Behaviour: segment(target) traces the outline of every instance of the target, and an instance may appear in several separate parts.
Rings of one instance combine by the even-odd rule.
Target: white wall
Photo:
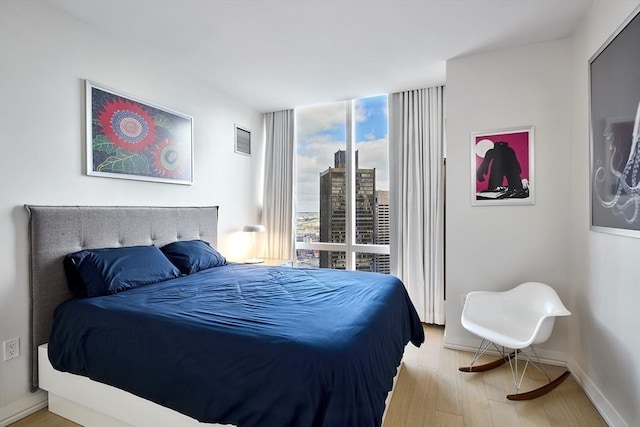
[[[573,37],[572,62],[573,95],[572,106],[571,165],[572,169],[570,215],[570,279],[571,289],[569,302],[574,315],[570,320],[570,369],[580,378],[591,397],[603,411],[610,425],[640,426],[640,364],[638,360],[640,347],[640,239],[593,232],[589,230],[590,219],[589,214],[589,103],[588,61],[640,4],[638,0],[628,1],[596,1],[584,17]]]
[[[502,290],[524,280],[539,280],[553,285],[574,315],[558,320],[552,337],[543,347],[542,355],[565,362],[611,426],[640,426],[640,365],[637,358],[640,352],[640,240],[589,231],[589,104],[588,60],[640,4],[638,0],[596,0],[570,39],[454,59],[447,62],[447,299],[445,345],[459,347],[474,345],[477,341],[460,326],[460,294],[479,289]],[[470,159],[469,136],[470,131],[526,124],[535,125],[536,205],[528,207],[470,207]]]
[[[527,281],[541,281],[553,286],[564,301],[568,296],[569,201],[570,195],[570,114],[571,84],[570,39],[458,58],[447,62],[447,144],[446,293],[447,297],[445,345],[462,347],[477,345],[478,340],[461,327],[460,320],[461,310],[460,295],[475,290],[505,290]],[[471,159],[470,132],[526,125],[534,125],[535,206],[471,206]],[[564,361],[568,337],[568,322],[561,318],[556,324],[555,335],[542,347],[541,356]]]
[[[118,205],[221,205],[219,250],[230,258],[241,258],[245,255],[238,245],[243,240],[237,231],[244,224],[257,222],[260,205],[262,160],[262,115],[218,90],[172,70],[171,58],[151,58],[114,38],[100,33],[49,5],[37,1],[1,0],[0,5],[0,148],[2,161],[0,165],[0,342],[18,336],[21,340],[21,358],[3,362],[0,356],[0,423],[6,422],[16,413],[43,400],[44,396],[29,394],[29,304],[27,216],[22,204]],[[195,185],[187,186],[83,176],[84,78],[194,117]],[[234,122],[251,129],[255,153],[252,157],[235,154],[233,143]]]

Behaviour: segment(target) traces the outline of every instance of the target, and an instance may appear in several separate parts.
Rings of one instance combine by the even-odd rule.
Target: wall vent
[[[251,155],[251,131],[241,126],[235,125],[235,152],[246,155]]]

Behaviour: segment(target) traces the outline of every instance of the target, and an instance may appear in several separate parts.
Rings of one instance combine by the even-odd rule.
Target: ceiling
[[[45,0],[150,58],[167,60],[180,71],[232,95],[262,112],[437,85],[445,82],[446,60],[460,56],[556,39],[568,36],[593,0],[225,0]]]

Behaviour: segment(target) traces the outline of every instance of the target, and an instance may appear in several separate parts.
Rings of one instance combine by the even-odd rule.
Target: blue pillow
[[[77,267],[83,257],[81,253],[85,251],[74,253],[66,255],[63,262],[64,269],[69,289],[76,295],[81,296],[87,296],[87,289],[78,271]]]
[[[169,244],[161,248],[165,256],[184,274],[191,274],[203,270],[228,264],[225,257],[211,247],[209,243],[202,240],[193,240],[191,241],[177,241]]]
[[[70,254],[65,257],[64,264],[70,289],[77,294],[92,297],[112,294],[137,287],[175,278],[180,276],[180,272],[162,253],[156,246],[135,246],[133,247],[107,248],[84,250]]]

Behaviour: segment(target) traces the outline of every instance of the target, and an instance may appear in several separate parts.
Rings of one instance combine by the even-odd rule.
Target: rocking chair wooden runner
[[[501,292],[472,292],[467,295],[461,318],[463,328],[483,339],[482,340],[469,366],[458,368],[463,372],[482,372],[496,368],[508,362],[510,365],[516,393],[507,395],[508,400],[529,400],[544,395],[559,385],[570,375],[569,370],[552,380],[537,355],[533,345],[545,342],[550,337],[556,316],[567,316],[571,314],[564,306],[554,289],[545,284],[536,282],[527,282],[507,291]],[[529,363],[547,377],[548,383],[531,391],[520,393],[520,388]],[[478,360],[490,347],[495,348],[502,357],[497,360],[481,365],[474,365]],[[510,352],[505,349],[514,350]]]

